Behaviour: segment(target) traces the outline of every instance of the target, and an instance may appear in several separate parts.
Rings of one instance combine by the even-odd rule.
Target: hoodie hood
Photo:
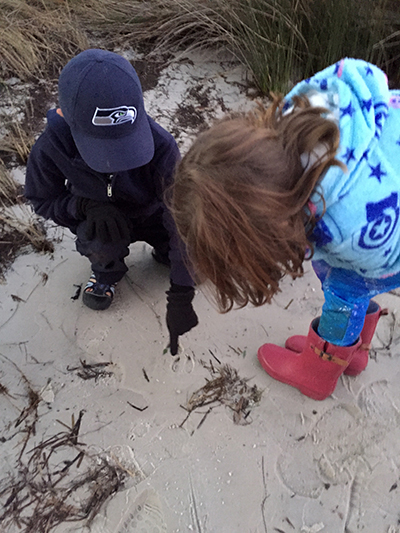
[[[311,105],[323,105],[328,111],[325,117],[338,123],[340,134],[340,144],[336,158],[346,165],[347,171],[335,166],[329,168],[319,185],[325,201],[326,211],[313,232],[315,247],[314,259],[323,259],[332,266],[352,270],[365,277],[377,278],[400,271],[400,91],[389,91],[386,74],[377,67],[362,60],[346,58],[296,85],[286,98],[286,105],[291,106],[293,95],[305,95],[310,97]],[[323,214],[323,203],[314,195],[310,198],[314,202],[317,213]]]
[[[290,102],[294,95],[310,95],[312,104],[324,105],[330,112],[327,118],[333,119],[337,122],[340,132],[340,147],[336,158],[346,165],[349,173],[345,173],[339,168],[331,168],[325,178],[323,187],[326,198],[345,195],[348,187],[352,185],[349,176],[367,156],[369,152],[373,152],[380,139],[388,114],[388,109],[391,96],[388,86],[387,75],[377,67],[362,60],[346,58],[316,74],[312,77],[299,83],[286,97],[285,101]],[[319,101],[314,100],[316,94],[319,94]]]

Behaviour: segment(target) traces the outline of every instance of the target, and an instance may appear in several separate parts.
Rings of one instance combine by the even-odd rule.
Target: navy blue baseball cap
[[[100,49],[89,49],[82,52],[69,61],[63,69],[59,78],[59,104],[64,117],[71,130],[75,143],[82,158],[92,169],[102,173],[117,172],[139,167],[148,163],[154,157],[154,141],[148,117],[145,110],[141,85],[136,72],[132,65],[120,55]]]

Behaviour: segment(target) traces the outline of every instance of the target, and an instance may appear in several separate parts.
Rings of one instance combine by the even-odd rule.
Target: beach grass
[[[0,53],[3,59],[0,73],[3,78],[12,75],[25,79],[47,75],[57,76],[60,69],[74,55],[85,48],[98,46],[110,49],[143,48],[150,55],[184,51],[195,48],[222,48],[228,50],[249,69],[257,87],[265,94],[272,90],[285,91],[290,85],[344,57],[359,57],[373,62],[386,70],[390,77],[400,81],[400,6],[397,0],[122,0],[0,0]]]

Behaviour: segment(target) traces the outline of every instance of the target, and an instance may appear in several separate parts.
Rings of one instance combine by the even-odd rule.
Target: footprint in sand
[[[157,494],[153,491],[146,490],[137,498],[128,514],[123,520],[122,526],[117,531],[117,533],[167,533],[167,528],[162,511],[161,502]]]
[[[394,461],[400,451],[398,441],[400,418],[400,408],[396,403],[398,397],[396,393],[397,383],[391,383],[384,380],[371,383],[361,390],[357,398],[357,404],[339,404],[328,410],[319,418],[311,429],[307,438],[296,444],[279,457],[277,467],[282,483],[296,494],[306,497],[317,498],[324,489],[325,483],[346,486],[360,469],[360,465],[368,462],[368,458],[376,456],[377,450],[381,450],[380,462],[388,464]],[[388,442],[393,443],[396,449],[390,448]]]
[[[195,363],[194,356],[188,355],[183,353],[174,357],[171,367],[172,371],[176,373],[186,373],[190,374],[194,369]]]

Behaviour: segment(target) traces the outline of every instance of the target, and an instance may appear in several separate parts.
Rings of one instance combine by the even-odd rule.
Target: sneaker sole
[[[112,298],[108,296],[102,296],[96,295],[92,293],[84,292],[82,298],[83,303],[88,307],[94,310],[104,310],[110,307],[112,302]]]

